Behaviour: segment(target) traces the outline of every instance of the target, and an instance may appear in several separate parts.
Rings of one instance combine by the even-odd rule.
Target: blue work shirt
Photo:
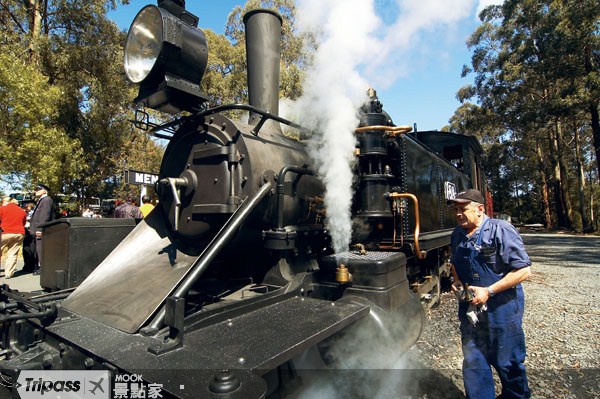
[[[501,279],[504,276],[513,269],[518,269],[532,265],[529,256],[525,250],[523,242],[517,230],[508,222],[498,219],[493,219],[485,215],[481,225],[484,229],[475,231],[471,236],[467,236],[466,232],[462,227],[458,226],[454,229],[451,239],[451,246],[453,255],[452,260],[453,265],[457,265],[455,258],[457,248],[462,247],[476,249],[479,253],[479,260],[483,263]],[[476,245],[478,241],[481,245]],[[466,281],[463,283],[470,283]]]

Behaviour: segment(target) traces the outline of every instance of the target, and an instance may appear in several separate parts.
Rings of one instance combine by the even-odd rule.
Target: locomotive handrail
[[[254,135],[258,135],[259,130],[266,121],[266,120],[271,119],[297,129],[303,132],[308,132],[308,129],[294,122],[288,120],[277,115],[274,115],[269,112],[251,105],[238,103],[222,105],[207,109],[196,114],[195,116],[202,117],[223,111],[236,110],[247,110],[262,116],[261,121],[257,124],[252,132]]]
[[[252,198],[246,200],[240,205],[207,246],[200,256],[195,260],[190,269],[191,271],[177,288],[171,296],[175,297],[184,298],[187,292],[202,275],[206,269],[223,248],[229,243],[241,225],[260,202],[271,190],[272,184],[268,181],[256,192]],[[166,313],[164,304],[163,306],[146,330],[151,331],[157,331],[162,327]]]
[[[298,130],[303,133],[309,132],[308,129],[296,123],[276,115],[274,115],[262,109],[247,104],[236,103],[230,104],[222,105],[206,109],[191,116],[182,117],[159,125],[148,122],[144,122],[145,125],[152,126],[148,133],[155,137],[163,139],[170,140],[172,137],[157,132],[164,130],[173,128],[174,126],[183,124],[187,120],[203,117],[224,111],[239,110],[246,110],[262,116],[262,118],[252,131],[252,134],[257,136],[264,123],[269,119],[282,123]],[[137,125],[141,125],[140,121],[130,120]]]
[[[426,252],[420,250],[419,240],[420,228],[420,220],[419,203],[418,199],[414,194],[406,193],[389,192],[384,194],[385,199],[406,198],[410,198],[414,202],[415,206],[415,221],[414,238],[415,252],[418,259],[425,259],[426,255]]]
[[[355,131],[357,133],[365,133],[363,132],[382,130],[388,132],[388,135],[392,136],[396,136],[401,134],[411,132],[413,127],[407,126],[395,126],[375,125],[372,126],[368,126],[356,128]]]
[[[135,127],[144,131],[148,131],[148,135],[149,134],[155,137],[162,139],[170,140],[173,137],[162,134],[156,132],[171,129],[171,134],[176,132],[171,128],[182,123],[181,118],[176,119],[166,123],[160,125],[149,121],[149,115],[147,112],[137,109],[135,111],[135,117],[133,120],[129,120],[129,122],[133,123]],[[138,115],[142,115],[141,119]],[[148,126],[152,129],[148,130]]]

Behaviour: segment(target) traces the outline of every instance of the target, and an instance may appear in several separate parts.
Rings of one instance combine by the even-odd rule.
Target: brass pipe
[[[386,198],[390,199],[401,198],[408,198],[412,200],[415,206],[415,220],[414,239],[415,251],[417,258],[421,259],[425,259],[426,255],[425,251],[421,251],[419,243],[420,225],[420,221],[419,204],[418,199],[415,195],[408,193],[398,193],[395,192],[391,193],[385,193]]]
[[[394,201],[392,204],[393,226],[393,231],[392,248],[395,248],[396,246],[397,231],[396,224],[396,217],[399,213],[401,218],[402,216],[402,210],[401,206]],[[403,229],[401,229],[400,236],[400,248],[403,247],[404,243],[404,234]]]
[[[411,126],[390,126],[378,125],[374,125],[370,126],[360,127],[355,129],[355,133],[361,133],[369,131],[374,131],[381,130],[386,131],[388,135],[394,137],[400,134],[407,133],[413,130]]]

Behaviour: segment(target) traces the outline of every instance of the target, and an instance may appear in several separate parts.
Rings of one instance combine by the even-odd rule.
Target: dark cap
[[[471,202],[476,202],[482,204],[485,202],[483,197],[479,190],[472,189],[468,189],[457,194],[454,199],[449,199],[448,202],[449,204],[454,203],[462,203],[460,204]]]
[[[45,191],[50,191],[49,187],[46,185],[41,183],[37,183],[35,187],[35,189],[36,191],[42,189],[47,190]]]

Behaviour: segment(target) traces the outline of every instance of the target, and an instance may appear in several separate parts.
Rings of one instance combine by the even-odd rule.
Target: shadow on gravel
[[[555,262],[565,262],[562,266],[569,267],[593,267],[593,265],[600,265],[600,260],[598,254],[600,247],[600,239],[593,237],[565,236],[553,235],[537,235],[523,234],[522,237],[530,256],[539,257],[550,258]],[[577,264],[569,264],[568,261],[577,262]]]
[[[303,385],[285,398],[304,399],[311,399],[315,398],[326,399],[349,398],[407,399],[428,398],[451,399],[464,398],[464,394],[452,381],[435,370],[429,369],[395,369],[391,370],[304,370],[300,373]]]
[[[528,374],[530,389],[536,398],[551,399],[559,397],[565,397],[564,393],[560,393],[551,388],[551,381],[563,381],[561,388],[570,393],[574,397],[578,399],[590,399],[597,398],[600,391],[600,369],[545,369],[543,370],[529,369]]]

